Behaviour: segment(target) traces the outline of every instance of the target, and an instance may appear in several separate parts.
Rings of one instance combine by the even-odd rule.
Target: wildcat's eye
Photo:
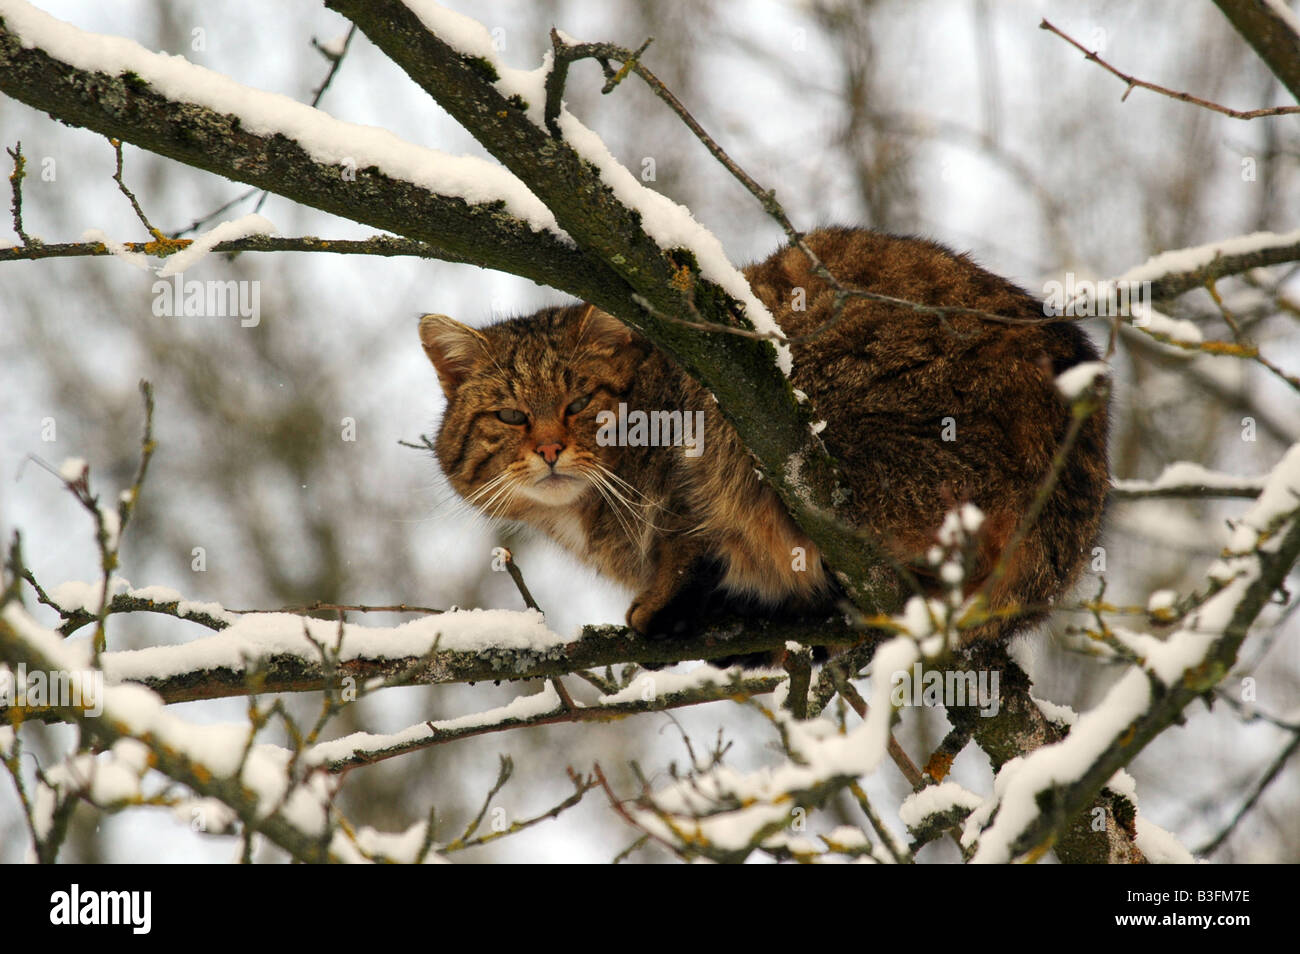
[[[504,409],[497,412],[498,418],[505,423],[513,425],[521,425],[527,423],[527,415],[520,410],[511,408],[512,409]]]
[[[577,414],[582,410],[590,403],[592,397],[591,393],[587,395],[577,398],[566,407],[566,414],[571,415]]]

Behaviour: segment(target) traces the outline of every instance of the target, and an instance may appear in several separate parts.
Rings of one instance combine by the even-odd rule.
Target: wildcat
[[[550,308],[476,330],[440,314],[423,316],[418,331],[448,400],[434,448],[454,491],[488,515],[521,521],[552,536],[583,560],[637,592],[626,616],[629,626],[651,637],[683,632],[702,614],[725,609],[777,614],[824,614],[836,607],[838,588],[811,541],[797,527],[708,393],[641,335],[589,304]],[[965,586],[969,593],[986,582],[1043,482],[1070,423],[1071,411],[1055,388],[1055,375],[1099,355],[1081,330],[1068,322],[1044,322],[1042,301],[937,243],[851,228],[824,228],[806,235],[806,242],[841,283],[923,304],[963,306],[1008,317],[1007,323],[966,315],[938,317],[887,303],[850,298],[838,323],[793,347],[792,382],[828,424],[820,435],[852,485],[851,515],[927,592],[940,589],[926,556],[949,509],[969,501],[984,512]],[[967,632],[968,639],[1005,637],[1044,616],[1047,604],[1074,582],[1097,535],[1108,482],[1105,408],[1087,417],[1043,508],[990,587],[990,606],[1015,613]],[[831,317],[833,293],[797,248],[788,246],[744,270],[753,290],[789,338],[810,332]],[[695,442],[649,441],[633,427],[611,432],[610,421],[638,411],[705,423]],[[800,570],[791,554],[807,554]]]

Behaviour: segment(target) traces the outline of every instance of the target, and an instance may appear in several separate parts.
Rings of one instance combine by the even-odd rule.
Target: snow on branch
[[[593,263],[585,262],[555,224],[554,216],[515,176],[488,161],[448,155],[405,142],[385,130],[343,122],[286,97],[253,89],[178,57],[152,53],[129,40],[87,33],[42,13],[21,0],[0,0],[0,91],[59,118],[202,169],[275,192],[295,201],[444,249],[455,259],[496,267],[560,287],[575,273],[592,277]],[[11,250],[8,258],[32,257]]]
[[[921,657],[917,643],[911,636],[900,636],[877,648],[873,660],[873,699],[883,700],[868,711],[860,724],[848,731],[828,715],[802,720],[792,715],[786,696],[792,690],[788,683],[777,688],[773,709],[751,702],[776,730],[785,759],[751,772],[739,772],[717,760],[702,762],[693,757],[690,772],[655,790],[644,784],[641,795],[621,800],[607,787],[607,793],[619,815],[646,835],[687,859],[702,858],[722,862],[742,861],[757,849],[779,857],[837,853],[833,845],[827,850],[792,842],[784,829],[840,791],[849,790],[858,801],[880,840],[875,847],[861,830],[854,842],[865,851],[852,851],[886,863],[910,861],[910,853],[880,821],[857,781],[874,771],[889,751],[893,709],[889,703],[893,673],[906,670]]]
[[[1168,464],[1155,480],[1119,479],[1114,481],[1109,497],[1116,500],[1169,497],[1201,497],[1258,498],[1267,478],[1245,477],[1212,471],[1199,464],[1184,461]]]
[[[553,82],[557,72],[554,53],[547,53],[540,68],[534,71],[513,70],[500,61],[490,33],[482,23],[426,0],[414,0],[405,4],[431,34],[479,65],[483,74],[496,76],[493,85],[508,100],[522,107],[521,113],[542,132],[555,131],[569,147],[598,170],[600,179],[621,204],[639,217],[639,227],[665,252],[683,248],[691,254],[701,276],[721,288],[744,307],[744,316],[756,331],[780,337],[780,329],[764,304],[756,297],[742,273],[729,260],[719,239],[696,220],[690,210],[644,184],[615,158],[601,139],[563,106]],[[780,341],[775,345],[779,367],[786,376],[792,369],[790,349]],[[547,113],[558,104],[555,116]]]
[[[125,40],[88,34],[48,17],[19,0],[0,0],[0,90],[55,117],[338,215],[448,250],[451,255],[539,281],[593,303],[641,330],[709,389],[792,513],[842,578],[851,598],[870,613],[889,607],[898,594],[874,581],[880,561],[873,546],[848,527],[835,463],[810,428],[810,410],[799,406],[775,360],[772,342],[701,333],[677,321],[683,316],[708,324],[743,326],[764,321],[738,274],[698,225],[636,186],[638,207],[628,206],[605,177],[619,174],[601,170],[571,144],[548,133],[543,122],[545,70],[504,72],[482,47],[482,27],[423,3],[416,6],[451,38],[434,36],[411,8],[394,0],[331,2],[471,132],[508,170],[407,145],[381,130],[341,123],[310,107],[256,91],[176,58],[153,54]],[[659,230],[666,240],[691,243],[667,252],[647,229]],[[535,104],[518,91],[537,90]]]
[[[423,187],[432,194],[459,198],[472,205],[500,203],[512,215],[538,230],[558,232],[553,215],[517,178],[498,166],[472,157],[456,157],[405,142],[383,128],[344,122],[288,97],[251,89],[224,75],[191,63],[179,56],[152,53],[131,40],[88,33],[52,17],[22,0],[0,0],[0,15],[7,34],[18,39],[25,49],[38,49],[47,56],[82,71],[126,79],[129,85],[146,85],[170,101],[196,105],[219,115],[237,117],[240,127],[258,138],[284,137],[298,144],[315,163],[354,170],[374,167],[387,176]]]
[[[636,660],[653,665],[714,656],[779,649],[795,637],[814,645],[843,645],[859,641],[862,635],[839,619],[828,619],[811,634],[807,625],[761,621],[715,622],[688,641],[651,641],[621,626],[587,626],[575,637],[563,637],[548,629],[538,611],[470,610],[431,615],[389,628],[337,622],[287,613],[258,613],[235,617],[214,604],[189,604],[161,586],[131,590],[118,586],[123,605],[218,625],[221,631],[183,643],[101,654],[102,671],[110,685],[133,683],[149,688],[167,703],[265,693],[324,691],[346,679],[362,684],[378,679],[425,685],[492,680],[524,680],[569,674],[579,670]],[[67,599],[73,585],[64,584],[49,591]],[[27,718],[42,718],[41,708],[28,706]],[[147,600],[153,591],[153,606],[132,605],[134,601]],[[8,707],[0,704],[0,718],[7,717]],[[88,592],[91,584],[75,584]]]
[[[1256,502],[1237,524],[1221,559],[1208,569],[1209,596],[1166,638],[1115,631],[1113,637],[1134,655],[1135,662],[1095,708],[1079,717],[1063,740],[1006,763],[998,772],[993,796],[968,818],[964,842],[975,849],[974,862],[1007,862],[1023,856],[1036,857],[1053,845],[1064,819],[1072,819],[1116,772],[1131,761],[1155,735],[1174,722],[1189,703],[1213,689],[1232,666],[1249,629],[1300,558],[1300,444],[1292,447],[1273,470]]]
[[[378,734],[359,732],[313,746],[304,756],[309,764],[321,765],[333,772],[376,762],[435,745],[504,730],[559,723],[606,722],[634,714],[659,711],[720,700],[736,700],[772,692],[784,681],[785,676],[769,675],[742,677],[705,665],[683,675],[647,672],[634,676],[623,690],[597,698],[592,704],[563,699],[550,682],[542,692],[517,698],[510,703],[484,712],[443,720],[422,722],[395,733]]]
[[[1115,286],[1132,285],[1150,282],[1150,297],[1154,300],[1169,299],[1218,279],[1262,267],[1300,261],[1300,229],[1287,233],[1259,232],[1225,239],[1198,246],[1164,252],[1127,271],[1114,280]]]
[[[38,777],[36,798],[28,798],[22,784],[19,790],[37,858],[52,862],[64,837],[71,809],[79,799],[108,812],[139,805],[160,805],[206,817],[200,829],[219,835],[241,821],[245,859],[251,852],[251,836],[260,834],[299,861],[420,862],[522,830],[574,806],[597,782],[569,772],[575,793],[546,812],[474,839],[474,825],[461,838],[439,845],[427,821],[392,834],[348,825],[332,804],[343,768],[421,747],[397,736],[355,736],[316,745],[319,732],[342,706],[343,694],[328,691],[317,724],[304,735],[277,702],[264,709],[252,702],[248,725],[195,725],[168,711],[158,694],[137,685],[107,685],[88,648],[65,642],[59,634],[42,626],[12,600],[0,612],[0,654],[14,668],[0,667],[0,682],[6,694],[33,690],[28,674],[45,674],[70,690],[50,696],[43,705],[62,718],[77,723],[105,752],[78,751]],[[723,672],[707,669],[688,678],[663,676],[663,692],[638,690],[643,704],[628,706],[620,697],[600,700],[600,719],[701,701],[700,695],[726,699],[772,689],[776,679],[731,680]],[[538,697],[525,697],[503,710],[442,723],[440,742],[511,726],[511,717],[525,725],[541,711]],[[144,776],[152,768],[191,789],[194,797],[148,794]],[[293,749],[256,742],[256,735],[277,715],[288,725]],[[0,729],[0,758],[17,778],[20,747],[14,727]],[[546,642],[545,630],[535,619],[530,630],[518,630],[515,641]],[[550,688],[539,700],[548,703],[563,698]],[[31,705],[4,715],[19,722]],[[382,752],[364,743],[377,741],[390,748]],[[337,665],[337,651],[326,659]],[[510,775],[506,764],[500,784]]]
[[[354,860],[359,854],[331,817],[332,783],[327,775],[313,775],[296,784],[285,771],[286,764],[272,747],[251,746],[250,730],[243,726],[190,724],[167,711],[158,696],[137,686],[97,687],[84,655],[68,646],[58,634],[44,627],[13,603],[0,612],[0,653],[34,670],[69,674],[78,704],[57,707],[63,716],[77,722],[99,742],[109,747],[127,738],[143,744],[159,769],[199,794],[216,798],[238,813],[250,830],[261,834],[302,860],[323,861]]]

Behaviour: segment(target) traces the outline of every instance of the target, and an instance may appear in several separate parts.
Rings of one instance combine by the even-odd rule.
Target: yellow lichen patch
[[[1199,349],[1207,353],[1228,355],[1246,358],[1254,358],[1258,356],[1258,349],[1252,346],[1244,345],[1237,343],[1217,340],[1204,342],[1199,345]]]
[[[635,56],[625,61],[622,66],[618,71],[610,80],[608,84],[611,87],[618,85],[629,73],[636,61]]]
[[[683,265],[676,269],[670,283],[672,287],[682,292],[686,292],[690,290],[693,285],[693,277],[690,269],[687,265]]]
[[[158,233],[153,241],[140,245],[139,249],[147,254],[162,257],[168,256],[184,249],[193,242],[189,239],[173,239],[165,237]]]
[[[953,754],[942,751],[936,751],[930,758],[925,766],[924,773],[937,782],[942,782],[951,769],[954,759]]]
[[[892,617],[882,614],[876,614],[871,616],[863,617],[860,621],[863,626],[874,629],[883,629],[895,633],[904,633],[905,627],[901,625]]]

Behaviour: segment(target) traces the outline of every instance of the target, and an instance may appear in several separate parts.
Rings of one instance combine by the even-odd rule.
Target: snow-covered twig
[[[1300,558],[1300,448],[1297,444],[1275,467],[1258,500],[1236,526],[1223,558],[1209,570],[1211,596],[1173,633],[1166,638],[1117,632],[1120,639],[1143,660],[1112,686],[1102,703],[1078,719],[1063,740],[1008,763],[1000,770],[994,794],[972,818],[967,837],[978,846],[974,860],[1000,862],[1045,851],[1093,796],[1155,736],[1180,717],[1185,706],[1214,687],[1231,668],[1250,627]]]
[[[78,704],[56,706],[62,716],[78,723],[89,736],[107,747],[127,738],[143,744],[157,769],[200,794],[213,797],[234,809],[248,828],[262,834],[302,861],[344,860],[353,853],[331,820],[330,791],[320,778],[284,796],[287,782],[280,759],[268,747],[255,749],[244,763],[239,760],[244,733],[238,727],[189,724],[169,712],[155,695],[139,687],[106,687],[96,696],[86,696],[92,685],[83,677],[89,660],[55,633],[38,623],[13,603],[0,612],[0,655],[39,671],[68,673],[81,693]],[[286,807],[266,813],[268,807],[282,801]],[[103,708],[98,716],[90,711],[91,703]]]
[[[703,666],[682,677],[670,673],[644,677],[633,684],[633,693],[617,693],[602,697],[591,703],[578,703],[572,708],[566,707],[551,684],[540,693],[519,697],[509,704],[480,713],[432,722],[423,722],[401,731],[384,735],[360,732],[314,745],[304,756],[312,764],[318,764],[333,772],[377,762],[417,750],[494,732],[549,724],[603,722],[635,714],[662,711],[717,701],[744,699],[774,691],[784,680],[774,675],[739,677]]]
[[[1235,498],[1257,498],[1264,484],[1264,478],[1243,477],[1215,472],[1191,462],[1176,462],[1166,466],[1160,475],[1153,480],[1116,479],[1109,496],[1113,500],[1127,500],[1176,497]]]
[[[481,265],[482,261],[424,241],[389,235],[376,235],[366,239],[331,239],[312,236],[280,237],[265,235],[249,235],[242,238],[218,242],[210,250],[219,253],[260,252],[309,252],[387,257],[408,256],[465,264]],[[117,254],[117,250],[104,241],[85,241],[73,243],[37,243],[0,248],[0,263],[11,261],[74,257],[97,257]],[[164,257],[174,254],[189,245],[189,239],[169,239],[165,242],[120,242],[120,250],[127,253]]]

